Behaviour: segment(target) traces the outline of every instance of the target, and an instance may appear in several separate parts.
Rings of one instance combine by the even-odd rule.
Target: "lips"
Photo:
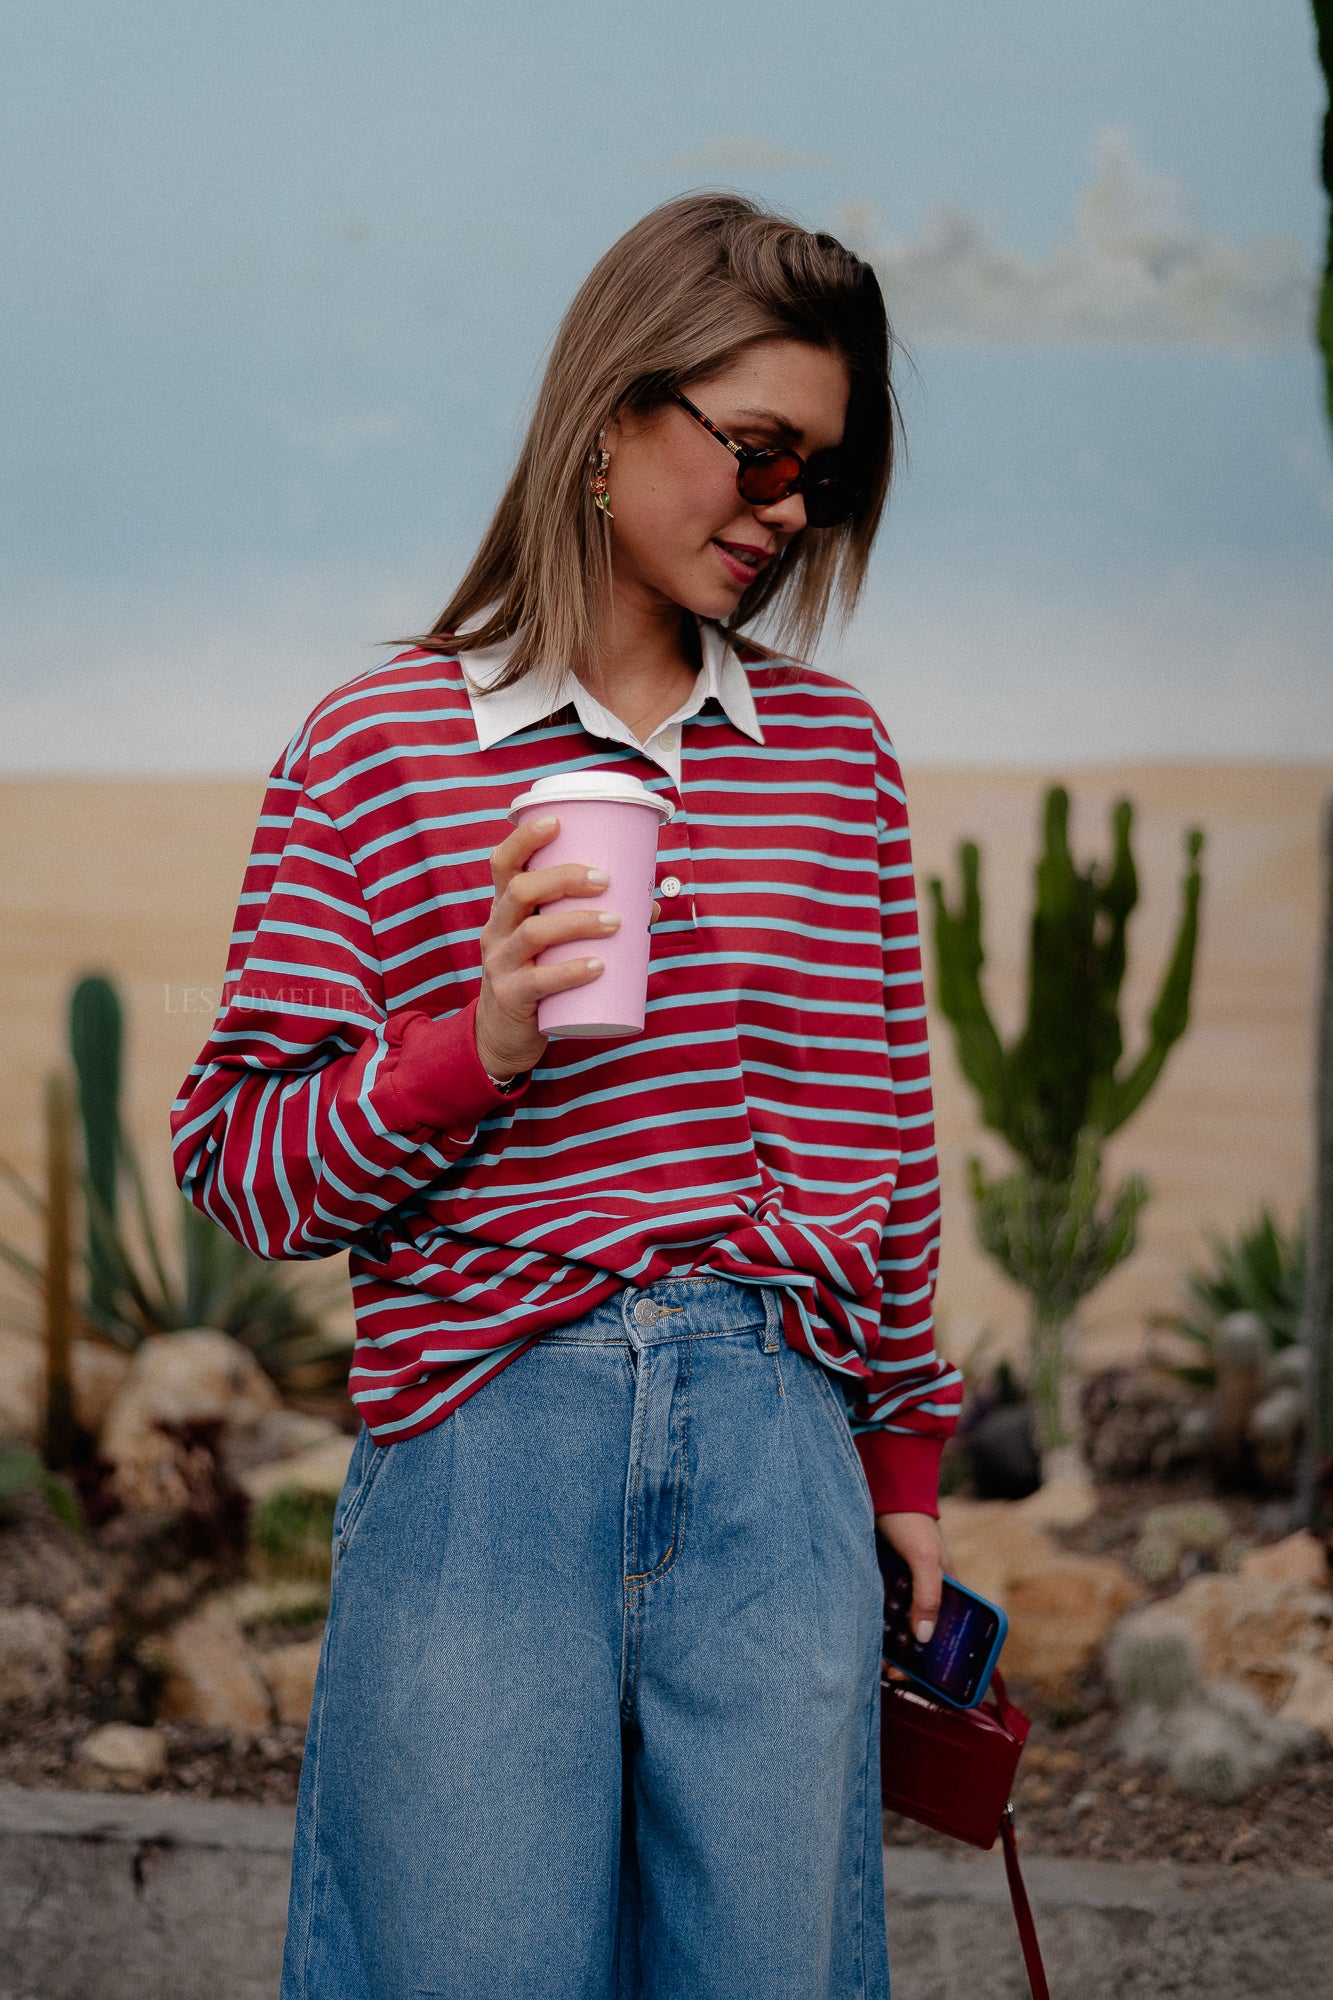
[[[773,551],[749,545],[732,543],[714,539],[712,545],[717,551],[724,567],[733,580],[747,586],[754,581],[764,566],[772,559]]]

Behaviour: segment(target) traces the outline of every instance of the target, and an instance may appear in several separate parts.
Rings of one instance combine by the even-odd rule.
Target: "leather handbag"
[[[958,1709],[934,1701],[924,1691],[903,1681],[881,1680],[881,1776],[884,1807],[982,1849],[990,1849],[998,1836],[1002,1841],[1009,1889],[1033,2000],[1050,2000],[1035,1927],[1018,1860],[1011,1793],[1019,1758],[1030,1727],[1029,1717],[1010,1700],[998,1669],[992,1676],[989,1700],[971,1709]]]

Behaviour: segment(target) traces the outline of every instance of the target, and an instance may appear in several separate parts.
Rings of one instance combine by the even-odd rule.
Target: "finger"
[[[552,815],[519,824],[493,851],[490,859],[497,892],[503,892],[514,874],[520,871],[532,855],[551,840],[559,829],[559,820]]]
[[[596,955],[598,941],[609,939],[621,927],[619,913],[582,910],[529,915],[506,933],[502,927],[488,954],[487,967],[492,980],[521,973],[552,945],[578,942],[586,944],[590,953]]]
[[[941,1570],[934,1561],[921,1557],[912,1563],[913,1586],[910,1616],[913,1634],[918,1643],[926,1644],[933,1635],[939,1612],[942,1590]]]

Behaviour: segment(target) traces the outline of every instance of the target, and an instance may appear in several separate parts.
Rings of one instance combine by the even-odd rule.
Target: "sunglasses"
[[[848,462],[840,447],[812,454],[808,462],[789,449],[748,447],[731,439],[679,390],[670,390],[671,398],[732,453],[737,463],[737,488],[741,497],[752,505],[772,505],[799,492],[804,500],[807,524],[818,527],[834,526],[847,519],[855,510],[865,490],[852,479]]]

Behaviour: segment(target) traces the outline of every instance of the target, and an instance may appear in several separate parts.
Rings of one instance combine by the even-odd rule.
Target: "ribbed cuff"
[[[437,1019],[421,1012],[408,1012],[390,1017],[386,1027],[387,1055],[380,1068],[370,1097],[375,1109],[391,1129],[407,1136],[422,1129],[465,1138],[484,1117],[521,1097],[527,1084],[512,1092],[499,1093],[484,1071],[477,1051],[475,1033],[476,1000],[455,1014]]]
[[[854,1440],[861,1458],[876,1514],[891,1512],[916,1512],[938,1518],[938,1478],[943,1439],[874,1428],[856,1433]]]

